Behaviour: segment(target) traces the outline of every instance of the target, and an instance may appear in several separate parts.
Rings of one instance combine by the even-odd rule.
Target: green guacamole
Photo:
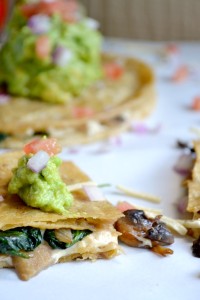
[[[13,176],[9,184],[8,188],[8,192],[12,194],[18,194],[23,201],[29,206],[37,208],[47,212],[53,212],[61,214],[64,214],[72,203],[73,199],[72,194],[68,191],[66,186],[59,175],[59,171],[58,167],[60,166],[61,162],[60,158],[56,156],[51,157],[46,167],[39,173],[35,173],[27,168],[27,163],[29,159],[32,155],[25,155],[18,161],[18,167],[13,170]]]
[[[8,38],[0,52],[0,84],[6,85],[8,92],[13,95],[31,98],[52,103],[68,103],[74,97],[78,96],[84,88],[89,86],[98,79],[102,77],[102,69],[100,56],[101,50],[101,36],[99,32],[88,25],[87,18],[83,16],[77,22],[71,23],[64,22],[58,14],[49,17],[49,27],[44,34],[35,33],[29,25],[30,20],[23,15],[18,7],[16,7],[8,30]],[[41,59],[36,52],[36,44],[41,35],[48,36],[50,51],[47,57]],[[67,63],[57,64],[55,61],[56,51],[61,48],[67,50],[71,55]]]

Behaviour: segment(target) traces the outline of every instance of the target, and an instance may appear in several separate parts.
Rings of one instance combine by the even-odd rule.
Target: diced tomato
[[[192,105],[192,109],[196,111],[200,111],[200,96],[196,96],[193,100]]]
[[[57,144],[57,140],[54,138],[37,138],[24,146],[24,149],[23,149],[26,154],[34,154],[41,150],[43,150],[47,152],[50,156],[57,154],[57,153],[61,152],[61,148],[60,145]]]
[[[44,35],[40,36],[39,36],[36,41],[35,48],[36,54],[38,58],[43,59],[47,58],[49,55],[51,51],[51,44],[48,36]]]
[[[172,77],[172,80],[175,82],[181,82],[187,79],[187,78],[189,74],[189,70],[187,66],[183,65],[184,66],[180,66],[176,71]]]
[[[72,113],[73,117],[78,118],[90,117],[94,115],[94,112],[92,108],[88,107],[84,107],[74,106],[72,109]]]
[[[0,31],[4,26],[7,18],[8,10],[8,5],[7,0],[1,0],[0,3]]]
[[[166,50],[167,54],[171,54],[169,55],[174,54],[179,54],[180,53],[180,49],[179,48],[176,44],[172,43],[171,43],[166,46]]]
[[[116,206],[119,211],[123,212],[127,210],[134,209],[134,206],[131,204],[125,201],[121,202],[118,202],[117,206]]]
[[[26,4],[22,6],[21,10],[24,16],[28,18],[36,14],[44,14],[50,16],[54,14],[59,14],[65,22],[75,22],[77,18],[77,14],[78,5],[76,1],[77,0],[56,0],[51,2],[41,1],[37,3]]]
[[[104,71],[105,75],[107,78],[115,80],[120,78],[124,72],[124,68],[119,64],[116,62],[109,62],[111,63],[106,63],[104,66]]]

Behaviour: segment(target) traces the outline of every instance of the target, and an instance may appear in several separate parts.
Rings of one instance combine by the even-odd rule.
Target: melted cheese
[[[0,267],[12,267],[13,265],[11,256],[5,255],[0,255]]]
[[[109,245],[110,244],[113,250],[114,249],[118,248],[118,233],[114,231],[112,232],[108,230],[99,230],[97,231],[92,233],[87,236],[82,240],[76,243],[76,244],[69,248],[64,250],[54,250],[53,252],[53,256],[56,262],[62,257],[71,255],[77,253],[81,253],[90,252],[94,253],[103,252],[103,248]]]

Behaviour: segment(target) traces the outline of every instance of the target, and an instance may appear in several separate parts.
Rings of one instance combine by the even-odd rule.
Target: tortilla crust
[[[106,224],[113,224],[122,214],[111,204],[107,201],[89,201],[84,192],[74,193],[74,202],[65,215],[61,215],[54,213],[49,213],[27,206],[20,198],[15,195],[8,195],[7,190],[7,186],[12,174],[12,169],[17,166],[18,159],[22,154],[22,152],[11,152],[5,153],[0,156],[0,192],[6,199],[0,203],[0,229],[5,230],[17,227],[26,226],[30,226],[43,229],[56,229],[60,228],[85,229],[90,229],[95,231],[96,228],[102,227]],[[61,176],[67,185],[90,180],[88,179],[90,178],[71,162],[64,162],[60,168]]]
[[[194,147],[196,155],[196,159],[192,172],[192,180],[189,180],[187,184],[188,186],[188,201],[187,210],[188,212],[197,213],[200,211],[200,141],[195,141],[194,143]]]
[[[10,136],[0,143],[2,147],[15,148],[20,148],[23,144],[31,139],[33,135],[45,133],[49,136],[56,137],[63,146],[69,146],[89,143],[108,138],[111,136],[116,135],[128,129],[132,121],[142,119],[151,113],[154,108],[156,96],[155,93],[155,80],[152,68],[142,62],[132,58],[126,58],[105,54],[102,60],[106,61],[121,60],[125,69],[124,75],[117,80],[102,80],[84,91],[79,97],[64,105],[52,104],[26,99],[13,98],[7,103],[1,105],[0,114],[0,128],[2,128],[4,133]],[[92,109],[93,114],[88,117],[79,118],[75,117],[73,112],[74,102],[77,107],[81,106],[87,108]]]

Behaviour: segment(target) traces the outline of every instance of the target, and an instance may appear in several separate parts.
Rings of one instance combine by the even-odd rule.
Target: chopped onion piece
[[[118,146],[116,147],[122,146],[123,142],[122,137],[118,135],[119,136],[114,136],[109,139],[109,144],[113,146]]]
[[[91,18],[87,18],[86,20],[86,24],[90,29],[97,30],[100,26],[99,22],[96,20]]]
[[[187,206],[188,202],[188,198],[187,196],[183,196],[183,197],[179,199],[177,206],[177,210],[181,213],[185,213],[186,211]]]
[[[33,15],[28,21],[28,26],[31,30],[33,33],[38,34],[43,34],[48,32],[50,28],[50,18],[48,16],[41,14],[37,14],[39,15]]]
[[[159,132],[161,129],[161,124],[156,124],[152,126],[150,126],[144,123],[137,123],[133,122],[132,126],[131,124],[131,129],[133,133],[144,135],[142,134],[154,134],[159,133]]]
[[[45,168],[50,158],[49,154],[46,152],[42,150],[40,150],[28,160],[27,167],[32,171],[36,173],[38,173]]]
[[[188,176],[190,173],[192,169],[194,163],[194,159],[192,155],[190,154],[182,154],[179,158],[175,166],[174,167],[174,171],[175,171],[182,176]]]
[[[60,46],[56,48],[54,52],[52,57],[53,61],[57,66],[64,67],[67,65],[72,58],[73,56],[73,54],[71,50],[61,46]]]
[[[3,202],[5,200],[3,196],[4,195],[0,195],[0,202]]]
[[[59,228],[61,229],[56,229],[55,231],[55,235],[58,240],[65,243],[71,243],[73,241],[73,237],[72,234],[71,229]]]
[[[83,189],[91,201],[99,201],[103,200],[102,201],[106,200],[104,195],[103,195],[101,191],[98,187],[99,186],[91,185],[83,185]]]
[[[11,98],[10,97],[10,96],[6,94],[0,93],[0,105],[3,105],[9,102]]]

